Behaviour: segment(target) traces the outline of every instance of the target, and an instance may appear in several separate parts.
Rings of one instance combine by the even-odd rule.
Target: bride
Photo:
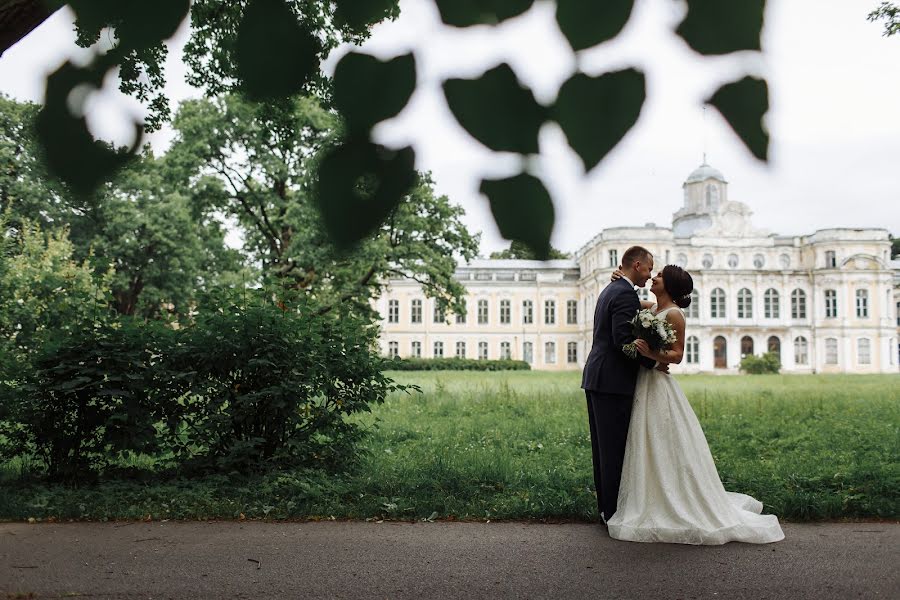
[[[616,511],[607,524],[610,536],[619,540],[713,545],[734,541],[753,543],[775,542],[785,538],[775,515],[761,515],[763,504],[747,495],[725,491],[719,477],[703,431],[686,397],[673,377],[654,369],[641,369],[637,379]],[[664,316],[676,331],[677,340],[669,350],[652,351],[644,340],[637,340],[638,351],[643,355],[664,363],[680,363],[684,354],[685,318],[681,309],[688,307],[693,284],[691,276],[678,266],[668,265],[652,279],[651,290],[657,298],[657,304],[642,300],[642,306]],[[617,270],[612,279],[616,279],[622,274]]]

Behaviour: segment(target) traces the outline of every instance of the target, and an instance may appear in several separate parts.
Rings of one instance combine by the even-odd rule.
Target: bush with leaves
[[[389,369],[405,371],[459,370],[488,371],[513,370],[530,370],[530,364],[524,361],[504,359],[500,360],[482,360],[458,358],[433,358],[429,359],[419,358],[396,358],[386,365]]]
[[[770,373],[775,374],[779,373],[781,366],[780,358],[778,354],[773,352],[768,352],[760,356],[752,355],[748,355],[742,359],[740,366],[740,370],[750,374],[763,374]]]
[[[11,234],[6,230],[0,217],[0,227],[3,231],[3,265],[0,269],[0,337],[12,343],[18,351],[26,355],[35,352],[47,339],[60,335],[73,335],[91,323],[101,323],[109,319],[110,283],[114,272],[110,268],[101,276],[96,276],[91,256],[79,263],[73,258],[74,248],[65,229],[45,233],[36,225],[25,222],[18,231]]]
[[[93,324],[46,341],[36,353],[30,369],[19,376],[15,386],[4,386],[0,393],[0,440],[0,458],[7,459],[25,456],[38,459],[45,467],[50,478],[74,482],[97,474],[129,453],[157,453],[160,449],[156,423],[167,418],[167,399],[154,394],[154,381],[159,379],[159,347],[172,332],[152,323],[143,325],[126,318],[119,322]]]
[[[178,332],[179,341],[166,358],[170,395],[180,398],[178,415],[169,422],[170,447],[189,470],[246,472],[262,468],[303,464],[344,465],[351,463],[362,428],[344,417],[369,409],[372,403],[381,403],[389,392],[407,387],[395,384],[382,374],[384,361],[375,351],[377,329],[369,324],[368,318],[340,309],[322,314],[313,303],[302,296],[288,299],[281,289],[276,297],[264,290],[249,290],[243,293],[225,293],[205,299],[192,325]]]

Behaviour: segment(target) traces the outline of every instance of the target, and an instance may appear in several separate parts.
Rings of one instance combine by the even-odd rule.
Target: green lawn
[[[345,474],[284,473],[235,482],[221,476],[189,481],[147,482],[118,481],[76,489],[20,483],[8,473],[0,488],[0,518],[131,518],[152,514],[154,518],[268,517],[273,518],[357,518],[560,519],[595,520],[586,407],[578,373],[502,372],[397,372],[394,378],[422,386],[423,394],[396,394],[361,420],[374,427],[360,466]],[[817,376],[686,376],[678,377],[700,418],[727,489],[751,494],[764,502],[768,511],[790,520],[858,518],[900,519],[900,376]]]

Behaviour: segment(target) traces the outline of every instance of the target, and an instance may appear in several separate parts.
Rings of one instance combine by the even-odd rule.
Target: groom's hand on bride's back
[[[669,364],[667,363],[660,363],[654,368],[662,373],[669,374]]]

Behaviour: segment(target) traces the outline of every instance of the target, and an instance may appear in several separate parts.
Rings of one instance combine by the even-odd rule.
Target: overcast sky
[[[414,50],[418,63],[419,87],[402,115],[376,129],[376,140],[389,145],[414,145],[419,169],[433,171],[438,190],[465,207],[469,229],[483,232],[483,254],[507,246],[497,231],[484,198],[477,193],[480,177],[515,174],[517,162],[484,148],[457,125],[443,100],[439,82],[448,77],[474,77],[506,60],[543,103],[552,101],[560,84],[578,68],[592,75],[635,65],[647,74],[648,97],[638,124],[606,159],[587,176],[556,125],[549,124],[541,131],[540,175],[553,195],[558,215],[552,243],[563,250],[575,251],[602,228],[653,223],[668,225],[682,202],[681,184],[707,153],[709,163],[721,170],[729,181],[729,198],[747,203],[754,212],[754,225],[780,234],[803,234],[827,227],[883,227],[900,235],[900,37],[883,38],[881,24],[866,22],[866,14],[878,3],[874,0],[769,0],[763,36],[763,54],[745,53],[716,59],[696,56],[672,32],[684,9],[672,0],[637,0],[634,15],[619,39],[574,56],[554,23],[554,4],[539,0],[531,11],[496,28],[480,27],[461,31],[443,26],[431,0],[401,0],[402,15],[397,21],[379,25],[363,48],[384,58]],[[18,99],[41,101],[44,77],[66,58],[77,54],[69,11],[62,11],[0,57],[0,91]],[[722,83],[740,78],[748,72],[768,79],[771,108],[766,121],[771,134],[770,165],[761,164],[745,148],[714,109],[704,110],[701,101]],[[120,126],[121,114],[140,114],[130,101],[112,93],[97,97],[89,118],[94,133],[102,137],[127,143],[127,131]],[[173,102],[200,94],[185,84],[180,47],[188,33],[185,27],[175,38],[168,66],[168,95]],[[172,136],[168,130],[153,136],[154,147],[163,151]],[[338,49],[324,67],[329,73],[338,57],[351,48]]]

